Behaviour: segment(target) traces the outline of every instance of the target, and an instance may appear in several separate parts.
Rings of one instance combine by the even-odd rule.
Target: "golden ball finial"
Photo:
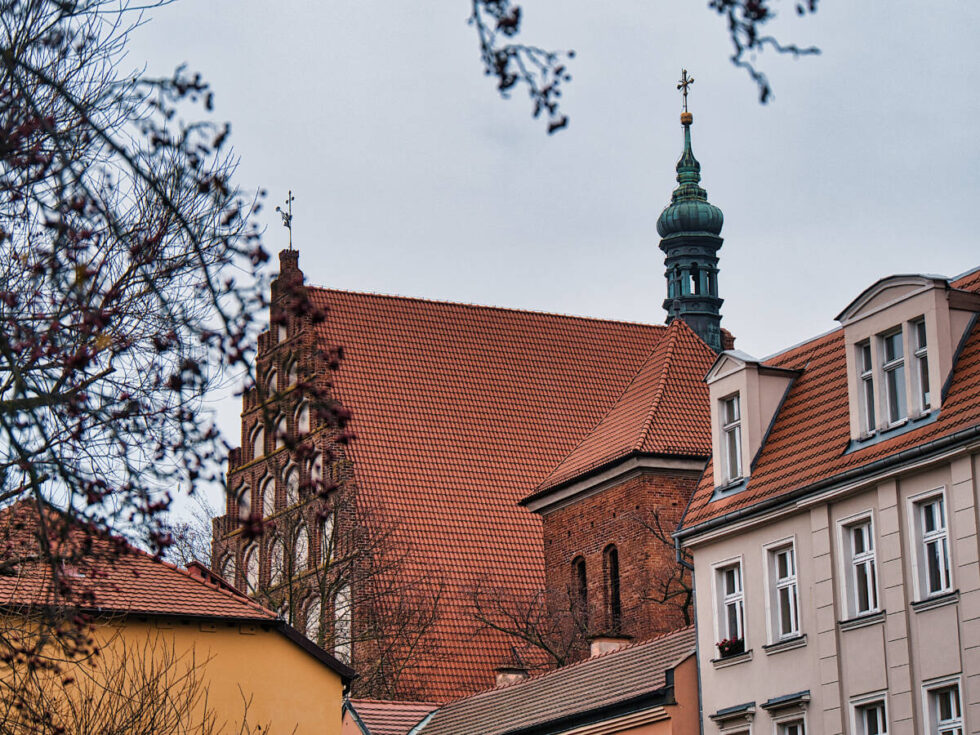
[[[682,125],[691,125],[693,121],[693,115],[689,112],[685,111],[681,113],[680,118]]]

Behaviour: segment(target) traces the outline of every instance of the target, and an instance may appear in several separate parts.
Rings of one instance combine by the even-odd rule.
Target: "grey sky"
[[[768,54],[759,59],[773,82],[776,100],[763,107],[747,74],[731,66],[724,23],[701,0],[673,2],[526,0],[523,39],[544,46],[576,49],[563,106],[572,119],[569,128],[549,138],[521,89],[503,102],[481,68],[465,0],[322,2],[238,0],[184,0],[162,10],[135,36],[129,61],[160,73],[185,60],[214,84],[218,116],[231,121],[243,186],[269,189],[267,248],[275,253],[287,242],[272,210],[291,187],[296,195],[294,241],[308,280],[319,285],[649,322],[663,321],[664,272],[654,223],[671,192],[682,139],[676,81],[683,65],[697,78],[690,97],[694,146],[709,197],[725,214],[720,280],[724,320],[743,350],[760,357],[834,326],[833,316],[866,285],[889,273],[926,271],[954,275],[980,263],[977,235],[980,93],[980,3],[941,0],[823,0],[815,16],[796,21],[793,2],[782,2],[781,39],[821,46],[823,55],[795,60]],[[237,408],[227,409],[226,427],[235,435]]]

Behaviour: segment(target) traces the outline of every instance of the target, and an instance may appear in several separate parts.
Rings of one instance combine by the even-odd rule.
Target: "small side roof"
[[[344,706],[356,724],[362,735],[406,735],[439,705],[435,703],[402,701],[390,701],[367,699],[348,699]]]
[[[502,735],[529,732],[546,725],[553,725],[609,710],[642,697],[663,694],[662,704],[671,703],[667,690],[673,683],[672,669],[695,653],[695,632],[692,626],[614,652],[603,654],[515,684],[483,692],[451,703],[438,710],[413,733],[420,735]]]

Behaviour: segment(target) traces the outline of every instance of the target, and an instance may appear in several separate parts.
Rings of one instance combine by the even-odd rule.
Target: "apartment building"
[[[867,288],[837,317],[841,327],[762,361],[736,351],[721,352],[708,375],[713,455],[676,534],[678,545],[693,556],[696,597],[703,730],[706,735],[835,735],[959,735],[980,730],[980,547],[978,541],[980,434],[980,268],[953,279],[921,275],[887,277]]]

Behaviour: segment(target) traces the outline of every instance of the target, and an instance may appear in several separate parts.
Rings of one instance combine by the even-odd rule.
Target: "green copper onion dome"
[[[708,233],[714,235],[719,235],[723,225],[723,215],[721,210],[707,201],[706,191],[699,186],[700,178],[700,164],[694,156],[692,149],[690,128],[694,116],[686,112],[681,115],[685,138],[684,151],[676,167],[678,185],[672,195],[672,202],[662,211],[657,223],[657,231],[663,239],[672,235],[694,233]]]

